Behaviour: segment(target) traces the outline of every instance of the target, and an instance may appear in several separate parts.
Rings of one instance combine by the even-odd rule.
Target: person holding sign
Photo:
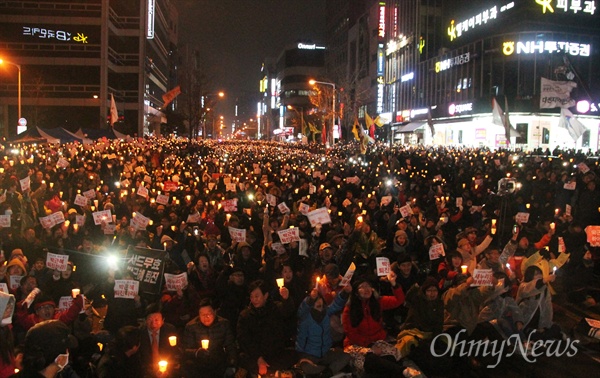
[[[187,323],[184,331],[182,344],[184,349],[184,364],[189,377],[223,377],[225,373],[227,377],[233,376],[238,356],[234,337],[228,320],[217,315],[212,302],[208,297],[200,301],[198,316]],[[201,340],[208,340],[208,348],[202,348]]]
[[[396,282],[396,274],[392,271],[386,276],[392,287],[393,296],[379,296],[370,280],[360,276],[352,285],[352,291],[349,302],[344,309],[342,316],[342,322],[346,335],[344,342],[344,351],[352,356],[354,366],[358,372],[366,371],[379,372],[399,372],[402,377],[402,366],[381,357],[386,356],[393,356],[397,362],[401,357],[400,352],[392,345],[386,342],[387,332],[383,325],[382,311],[398,308],[405,301],[404,293],[401,287]]]
[[[15,314],[15,324],[21,326],[24,330],[28,330],[35,325],[44,321],[54,319],[59,320],[68,325],[72,324],[77,318],[84,307],[84,299],[81,294],[77,295],[73,300],[69,308],[64,311],[56,310],[56,304],[49,295],[41,294],[40,290],[36,288],[23,300],[17,303]],[[34,313],[29,313],[29,309],[33,305]]]

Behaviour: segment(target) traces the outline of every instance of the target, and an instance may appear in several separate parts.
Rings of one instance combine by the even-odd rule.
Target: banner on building
[[[553,108],[557,107],[562,108],[567,108],[575,106],[575,101],[571,97],[571,92],[573,88],[577,87],[577,83],[570,81],[553,81],[542,77],[541,80],[540,103],[540,108]]]

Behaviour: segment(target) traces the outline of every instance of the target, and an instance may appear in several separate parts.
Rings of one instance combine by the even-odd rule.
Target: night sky
[[[218,112],[225,115],[227,125],[231,124],[236,96],[240,98],[247,97],[249,93],[258,93],[261,63],[268,57],[276,58],[286,46],[301,40],[310,40],[319,44],[325,45],[325,0],[174,0],[179,13],[179,43],[188,43],[199,50],[201,56],[206,60],[202,63],[214,85],[215,90],[225,90],[227,99],[216,108]]]

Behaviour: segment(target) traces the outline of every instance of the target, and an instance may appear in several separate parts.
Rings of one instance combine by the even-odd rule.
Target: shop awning
[[[428,124],[426,123],[428,122],[412,122],[398,128],[399,129],[395,131],[398,133],[408,133],[413,132],[418,129]]]

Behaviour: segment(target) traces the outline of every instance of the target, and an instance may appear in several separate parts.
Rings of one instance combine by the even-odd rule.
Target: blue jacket
[[[325,315],[321,322],[317,322],[311,315],[311,310],[313,302],[309,295],[300,305],[298,311],[298,329],[296,341],[296,350],[300,352],[306,353],[320,358],[328,352],[332,346],[332,341],[330,321],[330,316],[343,310],[348,297],[346,293],[340,292],[331,304],[324,309]]]

